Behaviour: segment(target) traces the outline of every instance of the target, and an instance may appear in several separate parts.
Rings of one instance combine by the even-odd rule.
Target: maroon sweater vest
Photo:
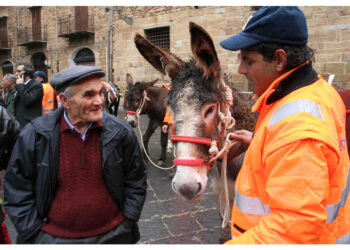
[[[88,130],[84,143],[82,140],[79,133],[70,129],[63,116],[60,123],[60,139],[59,158],[58,187],[49,212],[47,221],[43,223],[42,230],[54,236],[69,238],[77,238],[93,236],[107,232],[113,229],[124,219],[122,214],[109,192],[103,177],[100,138],[101,123],[96,123]]]

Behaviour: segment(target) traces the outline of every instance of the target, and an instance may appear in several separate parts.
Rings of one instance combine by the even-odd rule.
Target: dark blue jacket
[[[20,123],[21,127],[24,127],[28,122],[37,117],[42,115],[42,107],[43,89],[42,84],[34,79],[31,79],[26,85],[22,84],[16,84],[15,87],[17,94],[15,98],[15,115],[18,122]]]

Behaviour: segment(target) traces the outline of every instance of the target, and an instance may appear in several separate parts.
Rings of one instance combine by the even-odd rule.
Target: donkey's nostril
[[[200,193],[202,189],[202,187],[201,183],[197,183],[198,187],[196,194]]]
[[[172,187],[173,191],[177,193],[177,191],[176,186],[174,182],[172,182]]]

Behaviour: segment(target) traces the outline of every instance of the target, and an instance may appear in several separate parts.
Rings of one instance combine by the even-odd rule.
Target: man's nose
[[[94,100],[94,104],[96,105],[100,105],[104,103],[104,96],[102,95],[97,95],[97,96]]]
[[[244,67],[242,63],[240,63],[238,68],[238,72],[239,74],[243,74],[246,75],[247,73],[246,67]]]

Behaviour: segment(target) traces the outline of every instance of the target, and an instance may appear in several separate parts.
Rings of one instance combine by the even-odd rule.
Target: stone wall
[[[219,44],[220,41],[240,31],[252,12],[249,6],[227,6],[223,7],[217,6],[180,6],[125,6],[123,7],[114,7],[113,24],[113,59],[112,63],[113,71],[113,81],[121,87],[124,92],[126,85],[126,73],[130,73],[136,81],[159,78],[161,83],[165,83],[169,80],[159,73],[144,60],[135,47],[133,40],[136,33],[144,34],[144,29],[166,26],[170,26],[170,50],[184,60],[188,60],[191,56],[188,23],[192,21],[204,27],[212,37],[223,68],[231,80],[241,90],[248,90],[245,78],[237,73],[238,65],[237,52],[233,52],[222,49]],[[48,71],[49,77],[55,73],[73,64],[72,58],[79,49],[87,47],[93,51],[96,65],[106,70],[106,42],[108,31],[108,23],[110,12],[106,12],[106,7],[100,6],[89,6],[89,12],[94,15],[95,35],[89,38],[73,39],[57,37],[56,24],[56,18],[67,16],[74,13],[74,6],[44,6],[41,10],[41,18],[42,26],[47,26],[48,38],[46,46],[28,49],[22,46],[17,46],[16,28],[31,25],[31,14],[28,7],[0,7],[0,16],[8,15],[8,33],[12,50],[9,58],[0,53],[0,65],[6,61],[10,61],[14,64],[19,61],[30,60],[31,56],[37,52],[44,52],[50,64]],[[306,16],[309,29],[309,46],[316,51],[315,69],[327,79],[330,74],[335,74],[334,82],[341,87],[350,88],[350,6],[307,6],[301,8]],[[132,24],[127,24],[122,17],[132,17]]]

